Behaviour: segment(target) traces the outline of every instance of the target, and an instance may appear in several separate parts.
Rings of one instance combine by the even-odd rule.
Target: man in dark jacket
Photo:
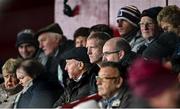
[[[130,91],[129,91],[125,81],[124,81],[125,79],[123,74],[124,70],[117,64],[119,63],[111,62],[104,62],[106,63],[102,63],[100,69],[99,73],[96,79],[97,80],[98,92],[99,95],[102,96],[102,100],[99,101],[99,106],[102,108],[126,108],[130,105],[132,101],[132,97]]]
[[[90,85],[91,81],[91,76],[93,76],[91,72],[90,74],[88,71],[89,66],[91,65],[89,60],[89,56],[87,54],[87,49],[84,47],[77,47],[79,48],[74,48],[64,53],[62,57],[63,58],[66,60],[66,64],[65,69],[68,73],[68,75],[70,79],[69,83],[65,89],[64,93],[60,97],[54,105],[54,107],[62,106],[62,105],[79,99],[86,96],[90,95],[91,89],[92,89]]]
[[[156,40],[157,40],[160,34],[161,34],[161,30],[158,25],[157,20],[157,16],[160,11],[161,11],[162,7],[161,7],[157,6],[159,7],[154,7],[147,9],[143,10],[142,14],[141,15],[141,19],[139,25],[140,23],[140,28],[143,39],[144,37],[145,42],[144,44],[140,46],[139,50],[137,50],[138,55],[139,54],[142,54],[147,47],[148,49],[149,45],[150,45]]]
[[[73,48],[74,44],[73,45],[72,41],[66,40],[65,36],[63,36],[63,32],[59,25],[56,23],[52,23],[54,24],[49,25],[46,27],[39,30],[36,34],[36,36],[39,42],[39,47],[40,49],[38,53],[36,59],[37,57],[38,61],[42,63],[46,68],[47,74],[45,75],[48,75],[50,81],[52,81],[52,80],[56,82],[58,81],[61,85],[65,85],[65,81],[67,77],[66,73],[63,73],[64,65],[63,66],[63,61],[61,61],[61,55],[66,51],[72,48]],[[59,65],[59,69],[58,71],[58,67]],[[60,61],[60,65],[59,63]]]
[[[86,47],[88,51],[87,52],[88,55],[90,59],[90,62],[94,65],[89,69],[88,73],[89,71],[93,76],[94,74],[93,78],[90,79],[95,82],[91,82],[94,83],[96,82],[95,77],[96,76],[97,76],[99,69],[100,64],[102,61],[102,57],[103,55],[102,50],[103,46],[107,40],[108,40],[112,37],[110,35],[104,32],[96,32],[92,31],[90,35],[88,37]],[[97,92],[97,88],[96,84],[91,84],[94,90],[92,90],[92,94]]]
[[[136,56],[137,56],[135,52],[131,51],[131,47],[127,41],[123,38],[119,37],[116,37],[112,38],[105,43],[103,47],[103,60],[105,61],[120,62],[118,63],[125,67],[129,67]]]

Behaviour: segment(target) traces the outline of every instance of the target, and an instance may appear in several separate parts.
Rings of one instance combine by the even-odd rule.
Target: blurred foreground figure
[[[176,73],[172,73],[171,70],[168,69],[161,64],[160,61],[155,60],[151,60],[137,59],[134,63],[130,69],[129,74],[129,78],[128,82],[133,91],[134,95],[141,99],[144,103],[145,100],[149,106],[141,106],[144,107],[165,108],[174,108],[179,107],[180,99],[180,89]],[[132,107],[137,107],[138,104],[135,103]]]

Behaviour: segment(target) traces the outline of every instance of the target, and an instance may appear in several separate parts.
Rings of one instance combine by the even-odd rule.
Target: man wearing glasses
[[[125,82],[123,72],[124,72],[123,67],[119,67],[119,65],[117,63],[113,62],[105,62],[101,64],[100,70],[98,76],[96,76],[97,83],[96,81],[96,83],[98,87],[98,96],[99,94],[102,98],[99,102],[99,106],[102,108],[126,108],[131,104],[132,98],[131,94],[129,92]]]
[[[139,22],[140,28],[140,30],[142,34],[143,39],[144,38],[145,42],[142,46],[141,45],[137,51],[138,54],[142,54],[144,50],[156,40],[157,40],[160,34],[161,34],[161,30],[158,25],[157,18],[158,13],[161,11],[162,7],[151,7],[153,8],[146,9],[142,12],[141,17],[140,24]]]
[[[131,47],[127,41],[123,38],[119,37],[115,37],[110,39],[104,44],[103,49],[103,61],[107,61],[118,62],[120,62],[118,63],[124,66],[128,67],[136,56],[136,53],[131,51]]]

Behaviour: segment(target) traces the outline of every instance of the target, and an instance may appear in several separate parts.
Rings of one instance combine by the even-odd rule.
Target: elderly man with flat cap
[[[40,50],[39,50],[36,58],[45,66],[47,72],[46,77],[47,75],[49,79],[48,80],[57,82],[61,84],[62,85],[64,85],[64,81],[67,76],[65,72],[64,74],[62,70],[64,66],[61,64],[59,64],[59,62],[63,63],[60,58],[62,53],[69,49],[73,48],[74,44],[73,45],[72,41],[66,39],[66,38],[63,34],[63,32],[61,28],[58,23],[54,23],[49,25],[48,26],[41,29],[36,33],[36,38],[38,39],[39,45]]]
[[[61,106],[67,103],[69,103],[79,99],[83,97],[85,97],[91,94],[91,92],[92,88],[90,83],[95,81],[91,81],[91,76],[95,76],[90,72],[88,71],[91,66],[91,65],[88,54],[87,53],[87,49],[84,47],[77,47],[79,48],[74,48],[68,51],[63,54],[63,57],[66,61],[65,69],[68,73],[70,80],[68,83],[67,87],[66,87],[64,92],[62,96],[61,95],[59,99],[54,105],[54,107]],[[95,77],[94,78],[95,80]]]

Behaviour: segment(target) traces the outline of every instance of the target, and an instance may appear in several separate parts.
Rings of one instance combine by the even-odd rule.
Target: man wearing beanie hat
[[[65,70],[68,72],[69,78],[70,80],[63,94],[59,99],[54,105],[54,107],[61,106],[66,103],[68,103],[79,99],[83,97],[87,96],[91,94],[91,88],[92,90],[90,83],[92,82],[91,79],[92,73],[88,72],[89,69],[91,65],[90,62],[89,57],[87,53],[87,49],[84,47],[76,47],[78,48],[74,48],[66,52],[62,55],[62,58],[66,60]],[[95,77],[94,78],[95,80]]]
[[[178,107],[180,98],[180,89],[178,85],[179,85],[177,79],[177,74],[171,72],[171,70],[165,67],[160,61],[154,60],[145,60],[142,58],[140,58],[136,60],[130,68],[129,73],[129,77],[128,81],[129,85],[132,89],[132,90],[135,95],[143,100],[146,100],[150,106],[150,107],[159,108],[173,108]]]
[[[141,15],[141,19],[143,16],[147,16],[151,18],[155,21],[157,22],[157,17],[158,13],[162,10],[162,7],[157,6],[159,7],[154,7],[147,9],[143,10],[142,14]]]
[[[37,60],[45,66],[47,74],[46,74],[49,78],[50,81],[59,82],[63,85],[63,80],[60,79],[62,75],[66,75],[64,76],[67,77],[67,74],[63,74],[62,69],[63,69],[63,65],[59,63],[61,59],[60,58],[62,53],[72,48],[74,44],[73,45],[72,41],[66,40],[65,36],[63,36],[63,32],[61,28],[58,23],[53,23],[39,30],[35,35],[39,43],[39,47],[40,49],[37,54],[36,56]],[[59,68],[58,66],[59,64]],[[59,73],[58,71],[59,69]]]
[[[139,26],[138,24],[140,20],[140,16],[141,16],[140,12],[137,7],[133,6],[134,5],[130,5],[128,6],[122,7],[119,11],[116,19],[117,21],[118,26],[118,30],[120,34],[120,36],[121,36],[127,40],[131,46],[132,47],[132,51],[136,52],[140,45],[144,44],[144,40],[140,35],[139,30]]]
[[[21,31],[17,34],[16,45],[16,46],[18,50],[19,55],[21,58],[26,59],[33,58],[35,56],[36,52],[38,49],[38,43],[34,36],[34,34],[32,30],[30,29],[25,29]]]
[[[142,34],[142,38],[143,37],[145,41],[144,45],[141,46],[137,52],[138,54],[142,54],[145,49],[154,41],[158,38],[161,33],[161,30],[158,25],[156,18],[157,18],[157,14],[159,13],[162,8],[163,7],[151,7],[153,8],[146,9],[142,12],[141,19],[139,25],[140,23],[140,29]]]

